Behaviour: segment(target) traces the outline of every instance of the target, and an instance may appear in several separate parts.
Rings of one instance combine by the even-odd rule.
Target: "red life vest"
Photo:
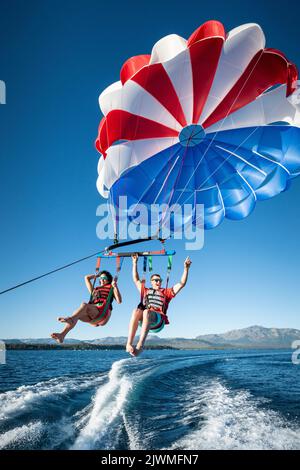
[[[110,292],[112,287],[111,284],[104,284],[106,285],[96,287],[93,292],[93,295],[91,303],[95,304],[95,305],[99,304],[101,305],[105,304]],[[111,299],[110,304],[112,304],[114,298],[112,295]],[[112,309],[112,305],[110,305],[111,307]]]

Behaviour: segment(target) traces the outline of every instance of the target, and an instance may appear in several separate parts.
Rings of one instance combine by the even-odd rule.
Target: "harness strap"
[[[147,269],[147,256],[144,256],[143,259],[143,279],[144,279]]]
[[[168,265],[167,269],[169,273],[170,272],[172,268],[173,257],[172,255],[168,255]]]
[[[145,291],[145,286],[147,266],[147,256],[144,256],[143,259],[143,274],[141,284],[141,288],[140,303],[142,304],[144,299]]]
[[[92,290],[90,295],[89,304],[92,301],[95,288],[95,287],[97,276],[99,273],[101,261],[101,258],[99,257],[97,257],[95,272],[95,275],[92,287]]]
[[[170,274],[172,267],[173,257],[172,255],[168,255],[168,259],[167,272],[166,286],[165,288],[167,291],[168,287]],[[168,308],[168,305],[166,296],[165,296],[163,309],[165,313],[166,312]]]
[[[145,292],[145,280],[144,278],[141,282],[141,288],[140,303],[143,304]]]
[[[116,261],[116,274],[114,278],[115,281],[117,281],[119,276],[119,274],[121,270],[124,259],[125,258],[122,258],[118,255],[117,254]]]

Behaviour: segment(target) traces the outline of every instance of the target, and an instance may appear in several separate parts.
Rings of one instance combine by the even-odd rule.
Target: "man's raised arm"
[[[141,292],[142,284],[139,278],[139,273],[138,275],[137,266],[138,256],[139,255],[136,254],[132,255],[132,264],[133,262],[132,270],[132,274],[133,280],[139,292]]]
[[[185,286],[188,278],[188,275],[189,269],[192,263],[189,257],[188,256],[184,262],[184,269],[180,282],[176,284],[173,286],[173,290],[175,295]]]

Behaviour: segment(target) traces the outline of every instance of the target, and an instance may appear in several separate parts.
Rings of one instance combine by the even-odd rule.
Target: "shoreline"
[[[126,345],[124,344],[90,344],[87,343],[83,344],[43,344],[6,344],[6,350],[34,350],[38,351],[55,350],[124,350]],[[152,345],[150,344],[145,346],[144,350],[171,350],[175,351],[184,350],[203,350],[201,351],[210,350],[254,350],[252,349],[261,350],[290,350],[291,346],[262,346],[254,345],[246,347],[234,345],[222,346],[190,347],[179,347],[164,345]]]

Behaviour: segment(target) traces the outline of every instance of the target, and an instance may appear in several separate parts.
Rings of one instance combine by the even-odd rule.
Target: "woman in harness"
[[[184,270],[180,282],[176,284],[171,288],[161,288],[162,280],[160,274],[152,274],[151,279],[151,288],[146,288],[143,282],[140,280],[137,268],[138,255],[132,255],[133,267],[132,275],[134,282],[141,295],[141,301],[137,308],[133,311],[129,327],[129,334],[126,349],[132,356],[136,356],[141,353],[147,336],[150,329],[154,332],[158,332],[163,328],[165,324],[169,324],[167,313],[169,303],[186,284],[188,277],[188,272],[191,265],[191,261],[188,256],[184,263]],[[135,336],[140,321],[142,327],[140,337],[136,347],[132,346]]]
[[[51,337],[61,344],[68,332],[74,328],[78,320],[89,323],[93,326],[104,326],[108,321],[111,315],[112,309],[112,304],[114,299],[119,304],[123,301],[117,285],[117,282],[108,271],[102,271],[98,274],[85,276],[85,284],[91,295],[90,302],[88,303],[82,303],[80,307],[69,317],[58,317],[58,321],[65,323],[67,324],[61,333],[52,333]],[[92,279],[95,283],[96,278],[99,278],[99,286],[93,288]]]

